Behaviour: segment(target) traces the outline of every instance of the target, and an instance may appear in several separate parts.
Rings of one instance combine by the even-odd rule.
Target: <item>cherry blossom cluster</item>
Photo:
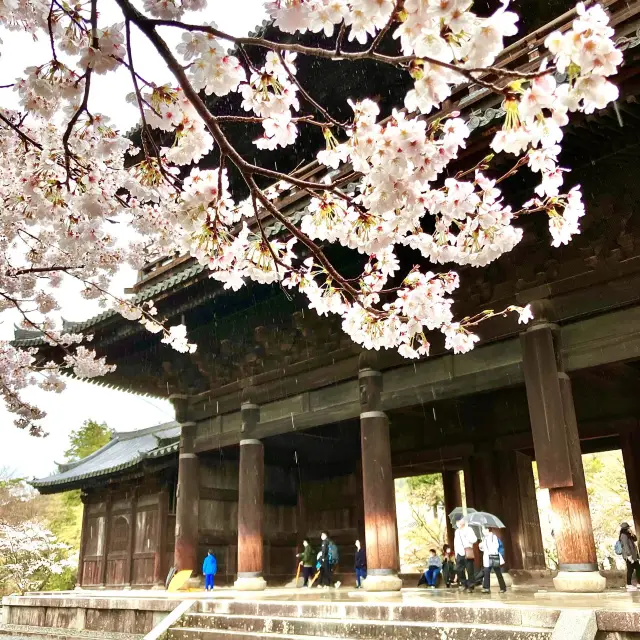
[[[213,149],[213,139],[192,105],[184,96],[182,91],[164,85],[143,93],[141,99],[144,103],[143,111],[145,115],[145,119],[149,126],[168,133],[173,133],[175,137],[171,147],[161,147],[160,152],[163,159],[170,165],[185,165],[198,162]],[[142,164],[137,175],[142,183],[154,182],[160,169],[159,165],[154,167],[153,176],[144,175],[144,172],[153,168]],[[148,192],[142,191],[135,194],[143,198],[152,196]],[[129,98],[132,103],[136,101],[136,94],[131,94]]]
[[[51,57],[18,73],[13,87],[21,112],[0,109],[0,311],[17,314],[23,328],[35,329],[60,352],[56,362],[44,361],[39,353],[0,342],[0,393],[23,427],[32,427],[44,414],[24,400],[24,389],[34,384],[55,391],[62,390],[61,370],[86,378],[108,374],[114,367],[89,346],[90,338],[66,331],[59,320],[59,289],[66,281],[80,283],[83,297],[111,307],[181,353],[194,353],[184,325],[169,326],[152,303],[120,298],[110,291],[112,279],[123,262],[140,269],[146,259],[187,253],[206,265],[226,289],[237,290],[249,281],[275,283],[300,291],[317,314],[337,314],[347,335],[367,349],[395,349],[410,359],[429,354],[429,332],[440,331],[449,350],[467,352],[479,339],[474,327],[495,313],[457,320],[451,308],[461,280],[452,265],[483,267],[513,249],[523,237],[517,218],[537,212],[548,216],[552,245],[566,244],[579,230],[584,207],[578,186],[563,192],[566,169],[559,165],[564,127],[573,112],[593,113],[617,98],[618,90],[610,80],[622,62],[606,12],[600,6],[579,6],[571,28],[549,35],[538,72],[491,71],[494,84],[485,81],[488,66],[498,63],[506,38],[515,35],[518,18],[505,1],[491,16],[477,16],[468,0],[272,0],[265,5],[277,28],[288,34],[315,33],[328,40],[316,50],[288,36],[278,44],[251,38],[240,41],[219,31],[214,23],[179,23],[184,13],[205,9],[207,0],[143,0],[143,14],[126,0],[116,0],[124,21],[104,25],[98,0],[74,5],[45,0],[11,0],[0,6],[0,25],[34,34],[51,45]],[[313,99],[314,90],[296,71],[296,54],[338,59],[369,59],[406,72],[407,92],[386,120],[373,99],[348,100],[354,115],[342,124]],[[432,117],[459,83],[476,81],[502,95],[506,114],[503,128],[490,140],[493,152],[516,156],[513,169],[501,177],[487,159],[471,169],[459,166],[470,132],[461,113]],[[252,164],[235,150],[224,129],[229,121],[261,124],[264,133],[253,143],[261,150],[287,149],[305,134],[304,127],[321,127],[327,144],[316,155],[326,172],[306,181]],[[131,79],[130,102],[140,110],[140,149],[118,131],[106,115],[89,111],[92,74],[109,74],[124,67]],[[176,83],[159,83],[136,72],[129,36],[132,27],[148,38]],[[501,181],[525,167],[541,177],[533,198],[523,204],[506,202]],[[358,279],[345,279],[323,253],[328,244],[339,244],[361,254],[364,267]],[[306,212],[296,224],[278,209],[284,196],[297,188],[308,198]],[[431,264],[447,265],[443,273],[416,267],[403,274],[397,252],[404,245]],[[250,196],[241,203],[232,191],[227,170],[232,163],[249,188]],[[234,96],[238,114],[217,114],[215,99],[204,103],[199,95]],[[181,41],[174,48],[159,34],[165,28],[181,29]],[[521,322],[530,320],[530,308],[511,307],[498,313],[517,313]],[[340,176],[356,172],[345,186]],[[275,217],[279,232],[268,228]]]
[[[11,524],[6,522],[0,523],[0,553],[2,569],[6,579],[10,580],[20,593],[41,590],[48,578],[52,575],[59,575],[66,569],[76,567],[77,561],[70,557],[70,546],[60,542],[53,533],[44,527],[39,522],[31,520],[17,524]]]
[[[272,149],[289,146],[294,143],[298,133],[297,125],[292,121],[294,110],[299,110],[300,106],[297,94],[298,88],[291,78],[296,74],[295,59],[297,54],[286,52],[281,59],[275,52],[267,52],[265,65],[260,69],[253,69],[248,83],[241,84],[240,91],[243,98],[242,107],[247,111],[251,111],[263,120],[264,136],[254,142],[260,149]]]

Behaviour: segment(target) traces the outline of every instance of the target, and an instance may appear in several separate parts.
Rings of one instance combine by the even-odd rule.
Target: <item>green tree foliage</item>
[[[90,455],[109,442],[113,435],[113,431],[104,423],[99,423],[91,419],[87,419],[80,428],[72,431],[69,438],[70,443],[69,447],[65,452],[65,456],[67,463],[76,462]]]
[[[446,540],[446,516],[444,512],[444,494],[441,474],[430,474],[403,479],[396,482],[396,490],[402,571],[423,570],[426,564],[430,548],[441,549]]]
[[[441,474],[430,474],[407,478],[408,497],[411,503],[416,506],[427,507],[434,509],[444,505],[444,493]]]
[[[594,454],[583,455],[583,460],[596,547],[599,563],[606,569],[611,565],[615,568],[616,559],[613,548],[619,533],[619,525],[622,521],[633,522],[621,450],[617,450]]]

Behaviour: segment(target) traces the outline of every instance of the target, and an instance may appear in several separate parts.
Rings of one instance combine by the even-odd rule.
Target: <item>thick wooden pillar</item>
[[[554,532],[558,553],[560,571],[598,571],[598,566],[586,485],[582,462],[580,445],[570,380],[566,373],[558,373],[564,409],[565,425],[573,483],[572,487],[553,488],[549,490],[551,506],[554,518]]]
[[[607,582],[598,572],[594,540],[570,380],[562,370],[562,363],[558,340],[558,329],[553,325],[543,322],[533,326],[522,335],[523,361],[533,440],[541,487],[549,489],[559,563],[559,573],[554,582],[556,589],[562,591],[595,592],[604,590]]]
[[[236,589],[251,591],[263,590],[267,587],[263,576],[264,564],[264,446],[258,439],[245,439],[240,441],[238,520],[238,578],[234,585]],[[259,407],[250,401],[250,390],[245,390],[241,407],[242,417],[242,432],[249,437],[259,422]]]
[[[187,407],[188,397],[183,395],[175,395],[170,398],[176,410],[176,418],[181,427],[176,508],[176,524],[175,537],[174,564],[176,571],[187,570],[198,571],[199,507],[199,459],[195,451],[196,423],[188,420],[188,412]]]
[[[263,577],[263,566],[264,544],[263,539],[264,517],[264,457],[263,444],[258,440],[249,439],[240,441],[239,497],[238,504],[238,579],[235,584],[236,588],[241,588],[247,590],[262,590],[267,586]]]
[[[169,494],[168,487],[164,485],[158,495],[158,528],[156,535],[154,558],[154,577],[153,579],[155,588],[160,588],[164,586],[167,569],[165,566],[165,552],[167,544],[167,525],[169,501]]]
[[[447,543],[453,550],[455,532],[448,518],[448,514],[456,508],[462,506],[462,495],[459,471],[445,470],[442,474],[444,497],[444,503],[447,532]]]
[[[373,362],[370,354],[364,352],[360,357],[359,381],[360,387],[360,405],[361,443],[365,536],[368,570],[364,588],[369,591],[395,591],[401,589],[402,583],[398,576],[399,558],[394,481],[392,472],[389,424],[386,414],[381,410],[382,374],[370,366]]]
[[[509,569],[524,570],[545,569],[545,559],[531,458],[525,454],[515,451],[501,451],[495,453],[499,474],[499,483],[502,506],[500,516],[506,526],[503,540],[505,545],[506,561]]]
[[[634,431],[630,431],[621,435],[622,452],[629,495],[635,532],[640,531],[640,435]]]

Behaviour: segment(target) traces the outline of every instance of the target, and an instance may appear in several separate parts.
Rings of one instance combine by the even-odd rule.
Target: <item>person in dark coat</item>
[[[640,586],[640,565],[637,544],[637,538],[627,522],[622,522],[620,526],[620,532],[619,537],[622,547],[622,555],[625,560],[627,568],[627,591],[636,591]],[[632,578],[635,570],[638,587],[632,584]]]
[[[322,542],[321,546],[321,550],[318,555],[318,559],[320,564],[320,588],[330,588],[332,580],[332,574],[337,558],[332,558],[330,551],[331,547],[336,548],[334,544],[326,532],[322,532],[321,537]],[[334,586],[338,589],[341,583],[338,581]]]
[[[205,578],[205,590],[209,591],[213,590],[214,586],[214,578],[217,571],[217,560],[211,549],[209,550],[207,555],[204,560],[203,565],[202,571]]]
[[[304,549],[302,553],[297,554],[297,558],[298,558],[302,567],[302,573],[304,581],[303,586],[308,588],[309,584],[309,579],[312,575],[315,562],[315,555],[312,548],[306,538],[303,542]]]
[[[356,587],[358,589],[362,587],[361,581],[366,578],[366,555],[364,550],[361,546],[360,540],[356,540],[355,544],[356,548],[355,561]]]
[[[329,550],[330,540],[326,532],[321,532],[321,549],[318,557],[320,564],[320,588],[325,588],[331,586],[331,566],[329,560]]]

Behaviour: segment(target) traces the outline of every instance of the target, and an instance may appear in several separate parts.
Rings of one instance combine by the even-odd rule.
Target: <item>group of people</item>
[[[476,580],[475,573],[475,547],[478,539],[472,527],[468,525],[464,517],[460,517],[456,523],[453,552],[448,545],[444,545],[442,557],[438,555],[435,549],[431,549],[426,569],[418,584],[426,583],[428,588],[435,588],[440,574],[442,574],[443,584],[449,589],[455,582],[467,592],[474,592]],[[506,587],[501,567],[505,564],[502,542],[490,529],[483,527],[479,548],[482,554],[483,566],[483,593],[490,593],[490,576],[492,569],[496,575],[500,589],[500,594],[506,592]],[[640,564],[638,570],[640,576]]]
[[[315,577],[319,577],[318,587],[322,589],[331,588],[332,577],[339,560],[338,548],[330,538],[327,532],[322,532],[320,548],[316,555],[307,538],[303,542],[303,551],[297,555],[302,572],[303,582],[303,587],[311,587],[315,581]],[[355,560],[356,588],[362,588],[362,582],[366,577],[366,556],[359,540],[355,540],[356,549]],[[333,586],[338,589],[342,583],[337,580]]]
[[[468,525],[464,517],[457,519],[453,550],[446,544],[440,557],[435,549],[431,549],[426,568],[418,584],[426,584],[428,588],[435,588],[441,574],[444,585],[448,588],[456,585],[468,592],[473,592],[476,584],[475,565],[475,547],[478,539],[472,527]],[[319,573],[319,588],[330,589],[333,573],[339,561],[338,549],[327,533],[322,532],[320,550],[316,553],[306,538],[303,542],[303,551],[297,555],[302,573],[304,587],[311,587],[315,578]],[[490,593],[490,576],[492,569],[496,575],[501,593],[507,591],[501,567],[505,564],[503,542],[490,529],[483,527],[479,548],[482,554],[483,566],[483,593]],[[620,524],[619,538],[616,544],[616,553],[624,558],[627,568],[627,591],[640,591],[640,558],[636,536],[627,521]],[[362,588],[362,582],[367,576],[366,555],[360,541],[356,540],[355,566],[356,588]],[[203,563],[202,572],[205,578],[205,591],[213,590],[217,568],[217,558],[210,549]],[[637,586],[631,583],[635,572]],[[338,580],[333,586],[338,589],[341,584]]]

